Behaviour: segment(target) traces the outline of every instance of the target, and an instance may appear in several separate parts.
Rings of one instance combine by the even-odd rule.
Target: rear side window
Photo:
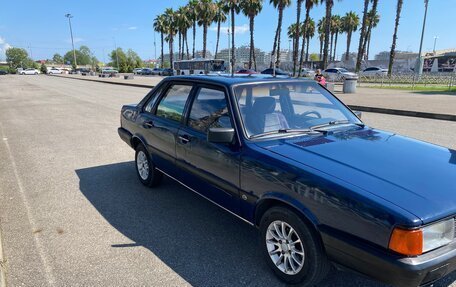
[[[182,120],[184,108],[187,100],[192,89],[192,85],[185,85],[175,84],[170,87],[162,98],[157,108],[156,113],[157,116],[179,122]]]
[[[163,84],[161,88],[160,88],[155,92],[153,94],[149,99],[144,109],[145,112],[152,113],[153,111],[153,107],[155,103],[159,97],[159,96],[163,90],[164,85]]]
[[[193,103],[192,106],[188,121],[188,126],[196,130],[206,133],[209,128],[216,127],[230,128],[231,126],[230,116],[229,116],[225,94],[223,91],[206,88],[201,88],[198,93],[198,94]]]

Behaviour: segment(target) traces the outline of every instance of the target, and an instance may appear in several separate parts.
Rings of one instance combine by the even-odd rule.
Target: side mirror
[[[353,111],[356,116],[360,119],[362,118],[362,112],[360,111]]]
[[[232,143],[234,138],[235,132],[233,128],[209,128],[209,130],[207,134],[207,138],[208,142],[217,143]]]

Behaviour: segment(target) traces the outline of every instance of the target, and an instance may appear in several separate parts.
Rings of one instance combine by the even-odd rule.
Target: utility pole
[[[116,59],[117,67],[117,71],[120,72],[119,64],[118,51],[117,49],[115,37],[113,38],[115,47]]]
[[[31,59],[33,60],[33,58],[32,47],[30,43],[29,42],[29,46],[28,46],[30,54]]]
[[[73,36],[71,22],[71,18],[73,18],[74,17],[70,14],[67,14],[64,16],[68,18],[70,31],[72,45],[73,51],[74,62],[74,66],[77,67],[77,63],[75,50]]]
[[[424,0],[425,8],[425,10],[423,24],[421,36],[420,47],[419,49],[418,62],[416,66],[418,75],[421,76],[423,68],[423,64],[422,53],[422,48],[424,35],[426,22],[427,13],[428,5],[429,0]]]
[[[433,50],[434,56],[436,53],[436,42],[439,37],[438,36],[434,36],[434,43]]]

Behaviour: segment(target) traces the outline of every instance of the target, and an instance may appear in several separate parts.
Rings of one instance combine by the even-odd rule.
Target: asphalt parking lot
[[[104,84],[47,76],[8,76],[0,77],[0,163],[0,222],[8,286],[283,286],[269,270],[259,254],[256,230],[170,180],[166,179],[163,185],[155,189],[145,188],[136,178],[133,161],[134,153],[117,135],[120,106],[126,103],[137,103],[149,89]],[[402,134],[451,148],[456,149],[456,122],[364,113],[363,118],[368,125]],[[385,286],[354,274],[332,270],[330,276],[319,286]],[[433,286],[456,286],[456,274],[453,274]]]

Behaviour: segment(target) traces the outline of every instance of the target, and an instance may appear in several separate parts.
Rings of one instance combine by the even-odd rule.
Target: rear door
[[[220,127],[229,128],[234,127],[227,96],[224,89],[216,86],[200,85],[196,87],[192,102],[189,106],[185,123],[178,132],[176,147],[176,163],[183,171],[180,176],[180,180],[199,193],[225,208],[235,213],[239,212],[239,194],[238,189],[239,185],[240,159],[240,148],[237,142],[230,144],[211,143],[207,141],[207,130],[212,127]]]
[[[181,83],[171,82],[162,88],[155,97],[151,97],[145,106],[144,111],[137,120],[142,128],[142,133],[147,143],[147,148],[153,160],[157,167],[171,175],[176,174],[175,161],[175,148],[177,132],[182,121],[185,107],[188,99],[193,89],[193,85],[189,83]]]

